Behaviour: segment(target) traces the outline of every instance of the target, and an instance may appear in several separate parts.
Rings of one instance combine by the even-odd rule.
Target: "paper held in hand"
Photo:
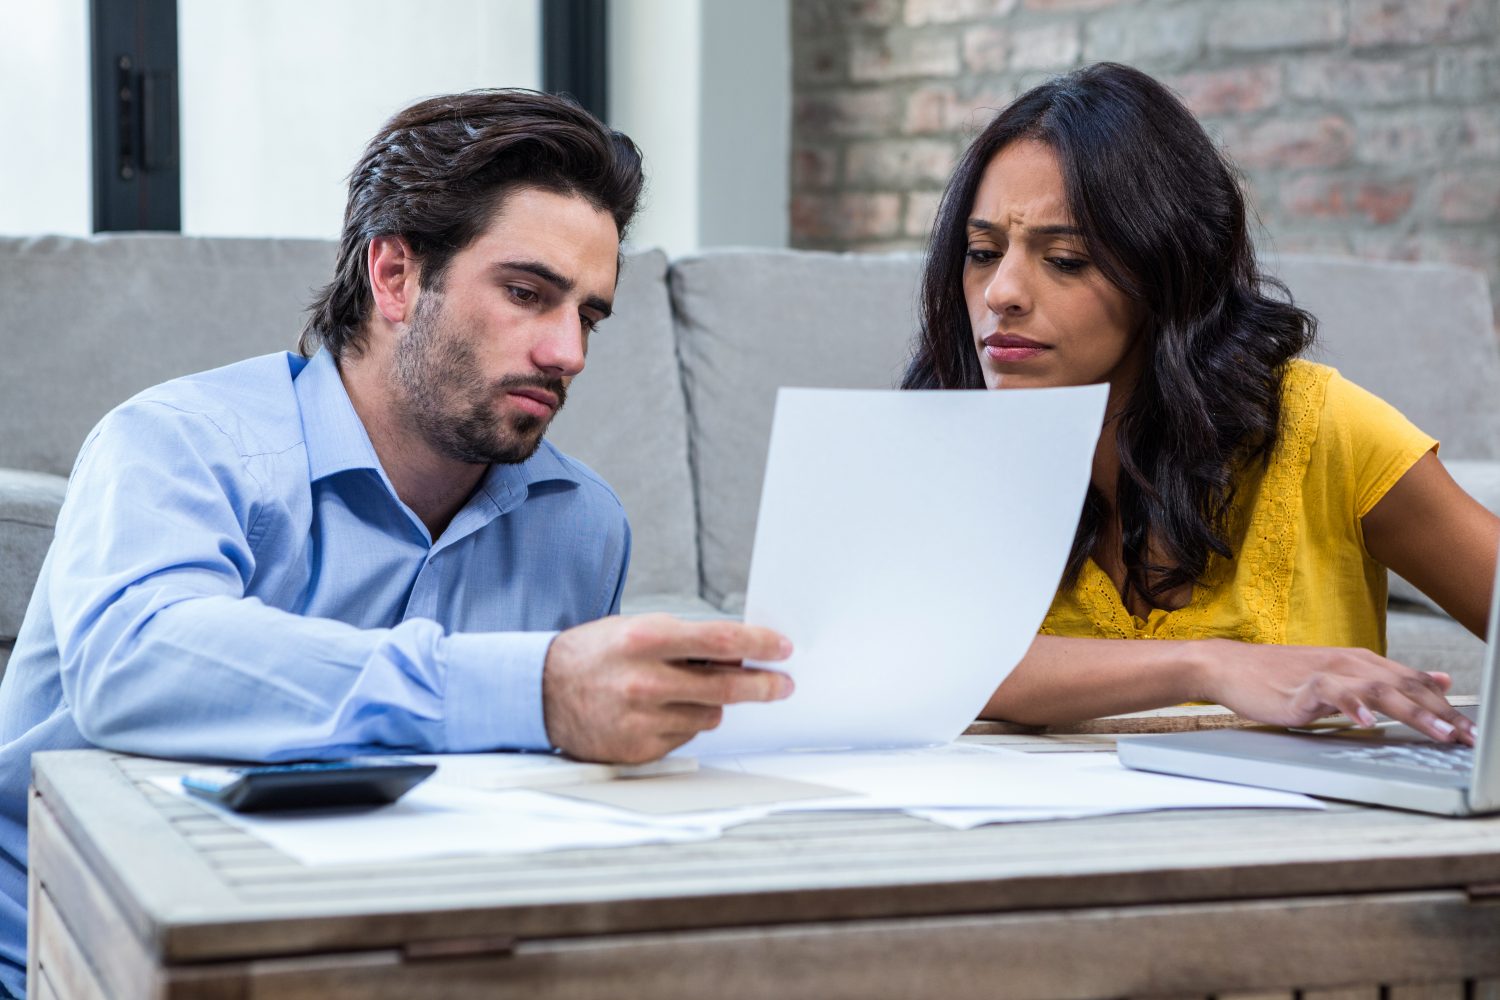
[[[1056,590],[1077,524],[1104,413],[1106,385],[1067,388],[994,391],[891,391],[782,389],[778,395],[749,578],[745,620],[786,633],[796,646],[792,659],[772,666],[793,676],[797,692],[782,703],[729,705],[720,728],[701,734],[680,751],[689,755],[803,749],[869,748],[944,744],[960,734],[1029,647]]]

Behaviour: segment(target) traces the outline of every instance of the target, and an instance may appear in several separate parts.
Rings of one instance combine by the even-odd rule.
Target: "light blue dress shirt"
[[[524,464],[492,466],[467,503],[435,542],[417,516],[396,496],[329,354],[273,355],[162,384],[117,407],[90,434],[75,465],[56,531],[0,690],[0,980],[18,996],[24,988],[26,884],[26,795],[33,752],[94,746],[165,757],[267,761],[389,751],[434,752],[548,748],[541,699],[542,662],[557,630],[617,612],[629,555],[630,533],[618,498],[595,474],[546,443]]]

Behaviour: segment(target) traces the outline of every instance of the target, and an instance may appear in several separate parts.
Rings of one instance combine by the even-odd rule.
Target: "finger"
[[[1442,692],[1445,693],[1451,690],[1452,682],[1452,678],[1450,674],[1440,671],[1425,671],[1437,684]]]
[[[779,633],[767,628],[729,621],[692,622],[673,618],[653,616],[650,620],[642,620],[630,638],[633,654],[667,660],[699,660],[729,662],[747,660],[776,661],[786,659],[792,652],[791,642]]]
[[[678,666],[671,692],[665,700],[704,706],[719,706],[740,702],[765,702],[783,699],[792,693],[794,686],[791,677],[781,672],[756,668],[715,664],[704,666]]]
[[[1380,711],[1440,742],[1473,743],[1473,732],[1468,720],[1440,695],[1433,692],[1424,684],[1399,683],[1395,685],[1378,685],[1370,699]]]

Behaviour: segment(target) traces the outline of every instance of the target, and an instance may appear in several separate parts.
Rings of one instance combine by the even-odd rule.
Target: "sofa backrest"
[[[737,611],[743,603],[776,393],[779,386],[891,388],[898,384],[911,347],[920,259],[915,255],[852,255],[783,251],[728,251],[683,258],[672,265],[670,283],[688,404],[688,427],[697,500],[703,597],[721,607]]]
[[[331,277],[334,245],[325,241],[199,238],[136,234],[90,238],[0,239],[0,335],[6,347],[0,382],[0,466],[67,475],[86,434],[108,410],[138,392],[167,379],[275,351],[295,349],[303,312],[315,289]]]
[[[1444,459],[1487,459],[1500,457],[1500,354],[1487,282],[1480,272],[1446,265],[1401,263],[1330,257],[1287,255],[1267,267],[1286,282],[1297,303],[1319,319],[1319,339],[1309,357],[1337,367],[1346,377],[1385,399],[1440,442]]]
[[[619,495],[631,522],[633,545],[625,598],[637,606],[674,605],[668,598],[695,597],[699,591],[694,492],[689,471],[685,400],[676,356],[665,255],[658,249],[627,256],[616,293],[613,314],[590,339],[586,369],[575,379],[566,404],[547,434],[549,440],[596,471]]]
[[[5,347],[0,384],[0,467],[67,476],[86,433],[109,409],[143,389],[177,376],[296,346],[307,303],[331,275],[336,245],[329,241],[202,238],[133,234],[90,238],[0,238],[0,341]],[[618,491],[634,526],[634,550],[628,594],[698,593],[693,497],[687,462],[685,407],[675,356],[664,254],[652,250],[627,259],[617,294],[616,313],[593,339],[588,366],[550,436],[555,443],[599,472]]]

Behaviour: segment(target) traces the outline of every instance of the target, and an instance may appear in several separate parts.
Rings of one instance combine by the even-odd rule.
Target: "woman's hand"
[[[1339,711],[1363,726],[1373,726],[1378,711],[1441,742],[1474,743],[1474,725],[1443,697],[1451,685],[1449,674],[1414,670],[1363,649],[1262,645],[1226,640],[1206,640],[1200,643],[1202,699],[1217,702],[1245,717],[1268,724],[1290,726],[1304,725]]]

